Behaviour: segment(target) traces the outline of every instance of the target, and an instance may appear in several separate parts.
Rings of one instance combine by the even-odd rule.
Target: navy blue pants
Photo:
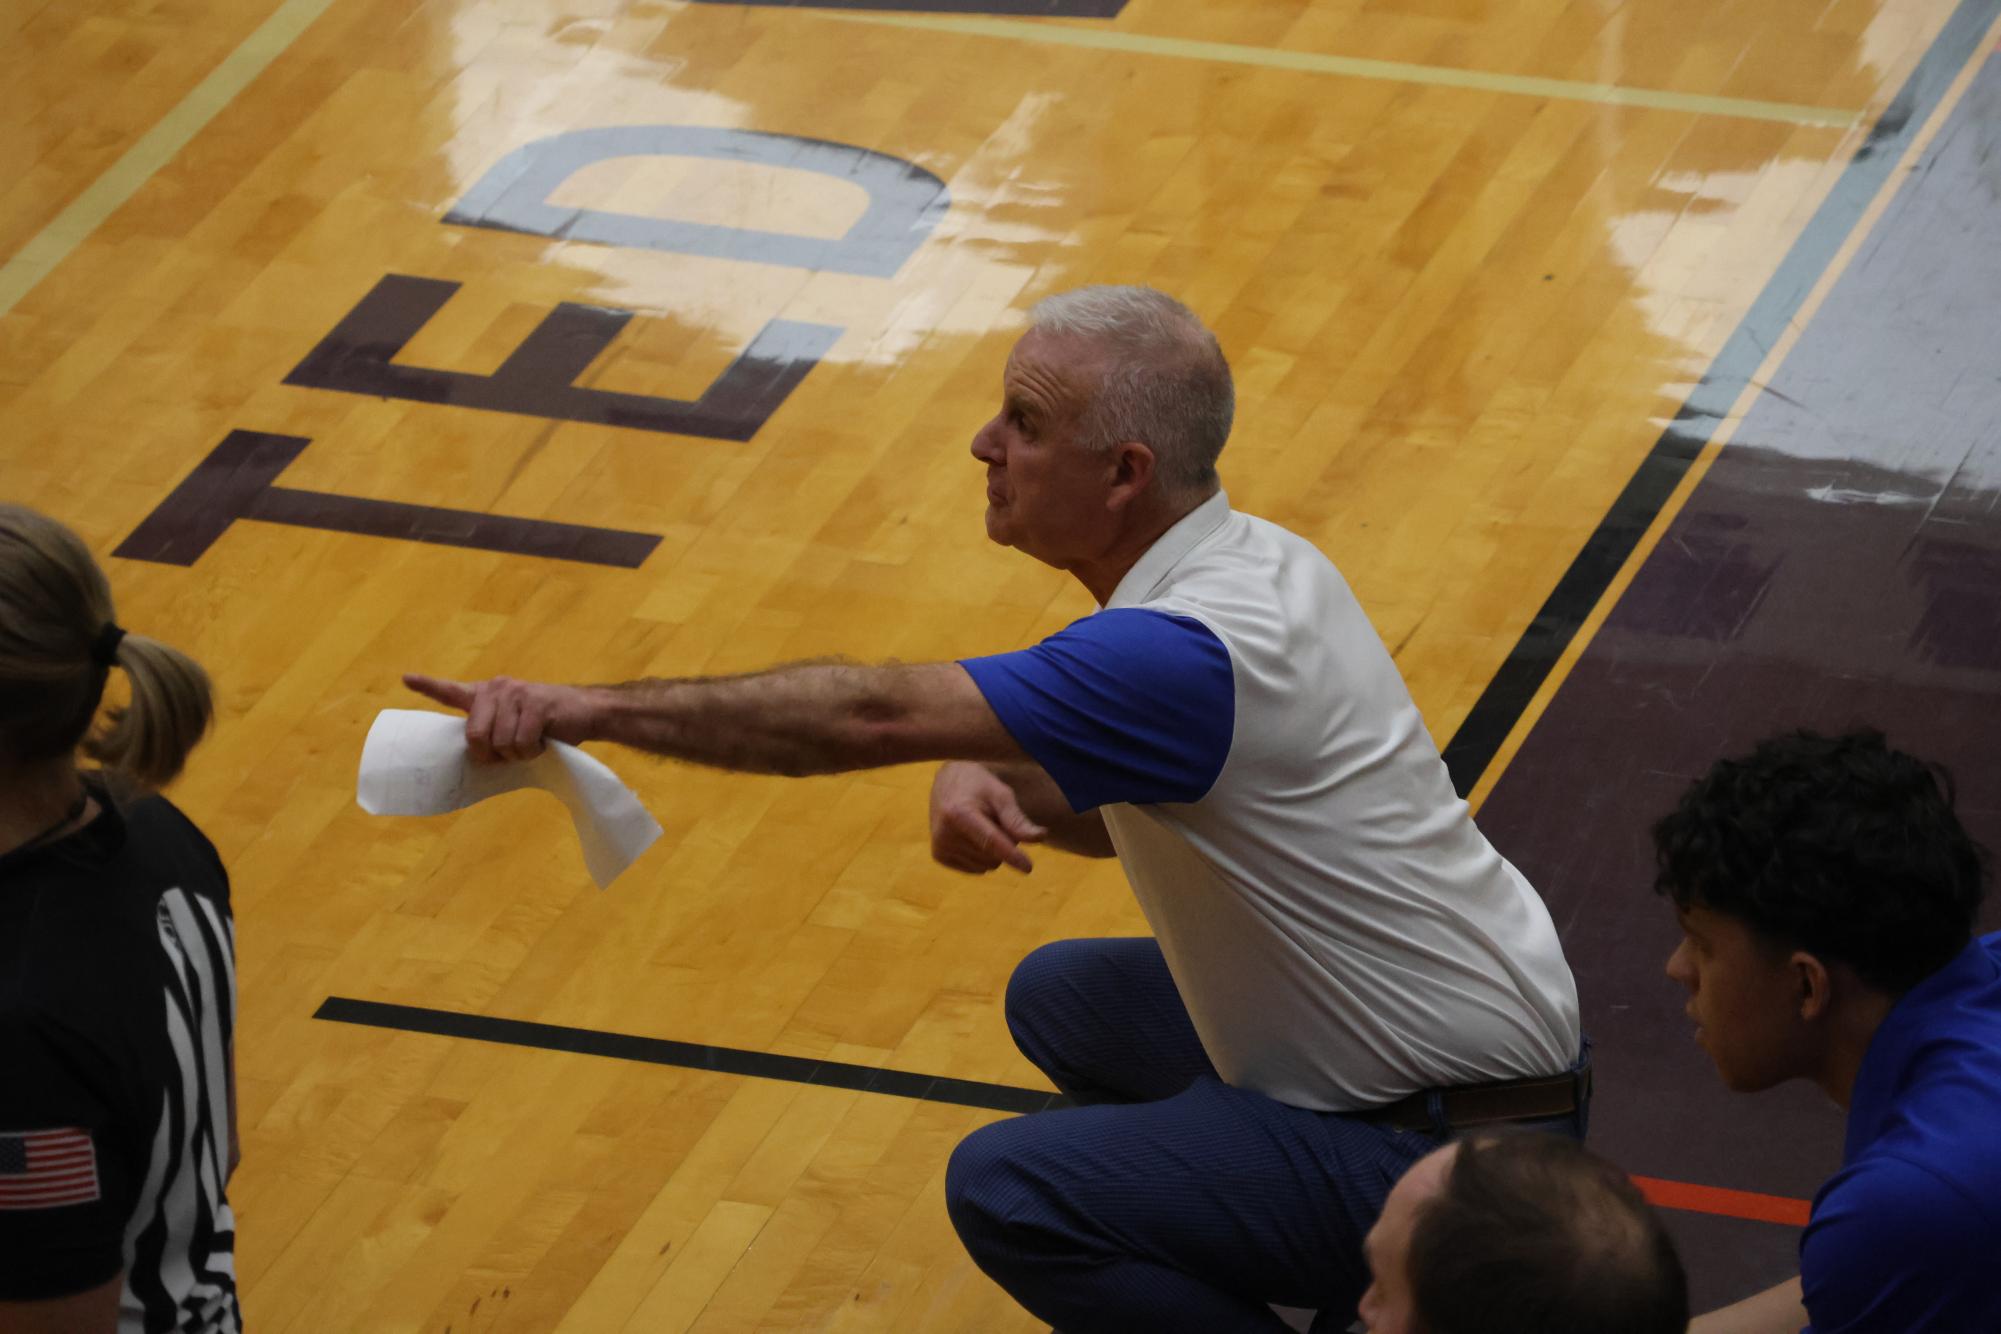
[[[974,1132],[955,1149],[946,1174],[948,1212],[966,1248],[982,1269],[1024,1307],[1065,1334],[1093,1331],[1284,1331],[1270,1304],[1318,1310],[1317,1330],[1346,1330],[1370,1280],[1361,1245],[1397,1178],[1445,1137],[1393,1130],[1340,1114],[1307,1111],[1222,1083],[1201,1046],[1155,940],[1144,938],[1062,941],[1039,948],[1022,961],[1009,983],[1005,1014],[1018,1047],[1078,1106],[998,1122]]]

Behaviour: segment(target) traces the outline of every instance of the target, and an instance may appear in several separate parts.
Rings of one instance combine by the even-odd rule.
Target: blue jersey
[[[1973,942],[1957,958],[1902,997],[1871,1040],[1853,1088],[1842,1167],[1819,1191],[1802,1243],[1802,1281],[1813,1334],[1964,1334],[2001,1330],[2001,1097],[2001,932]]]

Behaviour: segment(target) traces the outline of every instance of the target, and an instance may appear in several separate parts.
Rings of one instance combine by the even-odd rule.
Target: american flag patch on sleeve
[[[0,1132],[0,1211],[38,1210],[91,1203],[101,1198],[94,1142],[89,1132],[77,1127],[25,1132]]]

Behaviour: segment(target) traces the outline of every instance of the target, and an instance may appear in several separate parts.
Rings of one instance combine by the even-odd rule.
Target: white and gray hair
[[[1175,299],[1150,287],[1096,285],[1053,295],[1038,302],[1029,312],[1031,331],[1088,340],[1109,362],[1080,422],[1083,445],[1106,451],[1127,440],[1146,444],[1154,453],[1161,478],[1171,489],[1198,490],[1216,483],[1216,460],[1230,433],[1234,412],[1234,389],[1230,369],[1216,338],[1192,311]]]

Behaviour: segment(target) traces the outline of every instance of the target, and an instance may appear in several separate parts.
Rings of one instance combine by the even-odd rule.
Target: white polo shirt
[[[1124,578],[1104,608],[1027,650],[963,663],[1006,727],[1080,811],[1098,807],[1209,1057],[1226,1081],[1311,1110],[1353,1110],[1383,1104],[1425,1088],[1558,1073],[1575,1061],[1581,1041],[1576,989],[1545,904],[1476,828],[1389,654],[1337,569],[1310,543],[1267,522],[1232,511],[1220,492],[1165,532]]]

